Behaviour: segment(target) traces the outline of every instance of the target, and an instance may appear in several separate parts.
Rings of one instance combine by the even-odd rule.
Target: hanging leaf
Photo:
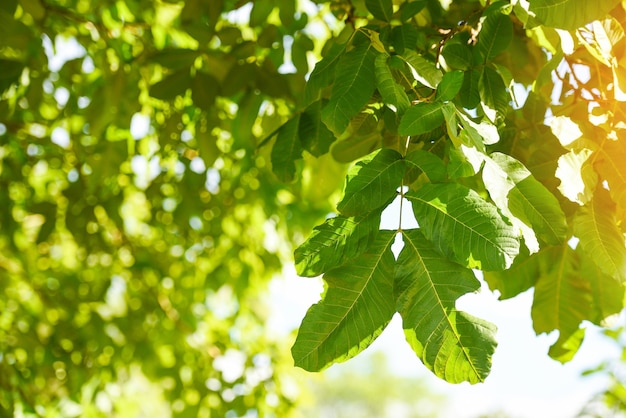
[[[360,216],[348,218],[340,215],[326,220],[323,224],[316,227],[308,239],[296,249],[294,256],[296,271],[300,276],[315,277],[333,268],[347,263],[364,252],[375,239],[379,230],[381,210],[377,210]]]
[[[552,262],[547,269],[543,271],[535,286],[534,298],[531,313],[536,334],[547,333],[558,330],[560,334],[560,338],[554,346],[558,347],[578,330],[580,323],[590,315],[592,299],[589,283],[580,276],[580,264],[575,252],[565,243],[560,246],[550,248]]]
[[[392,18],[393,12],[393,5],[392,0],[365,0],[365,4],[367,8],[372,14],[376,18],[386,22],[390,22]]]
[[[441,252],[467,267],[485,270],[503,270],[509,268],[519,252],[520,243],[518,233],[498,212],[497,208],[480,197],[476,192],[457,183],[447,183],[445,184],[427,184],[414,192],[409,192],[406,196],[413,206],[413,211],[423,233]]]
[[[445,74],[437,88],[436,97],[437,101],[446,102],[452,100],[457,95],[461,88],[463,84],[464,78],[464,73],[461,71],[452,71]]]
[[[495,12],[488,15],[483,22],[481,28],[478,40],[477,46],[485,62],[492,60],[497,55],[506,50],[513,38],[513,24],[509,16],[499,12]]]
[[[432,245],[419,230],[403,231],[404,246],[398,258],[396,272],[397,309],[403,319],[403,326],[407,340],[424,364],[439,377],[451,383],[469,382],[473,384],[484,381],[490,370],[491,358],[496,346],[494,325],[470,315],[455,308],[456,300],[464,294],[477,291],[481,286],[472,271],[452,262],[438,253]]]
[[[545,263],[550,263],[553,261],[549,258],[550,252],[542,251],[531,255],[521,247],[520,252],[509,269],[502,271],[498,271],[484,272],[484,278],[492,291],[498,290],[500,294],[499,299],[503,300],[512,298],[526,291],[534,286],[541,272],[545,267]]]
[[[568,30],[574,30],[594,20],[600,19],[606,16],[621,0],[597,0],[593,1],[583,0],[534,0],[530,2],[530,11],[535,13],[537,19],[541,21],[545,25]]]
[[[558,361],[563,364],[573,359],[574,356],[578,351],[583,341],[585,334],[585,328],[579,328],[570,334],[560,334],[558,339],[550,348],[548,353],[551,358]]]
[[[496,114],[502,116],[506,113],[509,103],[509,96],[502,78],[493,68],[485,67],[480,78],[478,86],[483,109],[491,121],[494,122],[496,118]]]
[[[336,136],[340,136],[347,128],[351,118],[362,109],[371,97],[374,91],[376,82],[374,69],[375,51],[370,43],[364,43],[347,52],[340,60],[337,68],[335,81],[329,103],[322,109],[322,120]]]
[[[151,86],[149,90],[150,97],[151,96],[164,101],[170,101],[174,99],[178,96],[182,96],[186,94],[187,89],[191,87],[191,81],[192,81],[189,68],[184,68],[165,77],[160,81]]]
[[[400,116],[406,111],[406,109],[410,107],[410,102],[408,97],[404,90],[395,80],[389,67],[387,61],[390,55],[384,54],[378,54],[375,61],[375,72],[378,91],[379,91],[385,104],[394,108]]]
[[[419,55],[414,51],[406,49],[400,57],[403,60],[412,68],[414,77],[422,84],[432,89],[436,89],[442,78],[442,73],[435,65],[435,64]]]
[[[591,156],[592,152],[588,149],[584,149],[579,152],[571,151],[561,156],[558,160],[558,165],[555,176],[562,181],[558,188],[561,193],[571,201],[584,205],[592,198],[593,191],[598,179],[597,174],[590,167],[587,160]]]
[[[294,180],[296,170],[295,161],[302,158],[302,147],[298,133],[301,115],[297,114],[281,127],[277,134],[277,137],[271,153],[272,170],[281,181],[286,182],[290,182]]]
[[[518,161],[511,157],[501,153],[494,153],[489,156],[503,171],[514,185],[508,193],[508,207],[512,214],[533,228],[536,234],[548,244],[557,245],[561,243],[567,238],[568,230],[567,223],[563,212],[556,197],[551,193],[538,181],[532,175],[529,170]],[[484,178],[487,184],[490,178]]]
[[[589,257],[579,245],[576,249],[576,251],[580,259],[580,275],[586,279],[590,284],[593,303],[592,304],[592,314],[587,319],[597,325],[602,326],[608,325],[606,322],[607,319],[618,314],[622,311],[624,302],[625,290],[624,284],[603,272],[595,261],[593,257]]]
[[[399,26],[394,27],[391,32],[391,43],[393,46],[396,53],[402,54],[406,49],[410,50],[414,49],[417,43],[418,37],[418,32],[416,28],[412,24],[406,23]]]
[[[328,129],[321,119],[322,100],[310,104],[301,115],[299,127],[299,135],[303,148],[310,152],[314,156],[318,157],[328,152],[332,143],[335,141],[335,137]]]
[[[308,102],[316,100],[318,94],[321,89],[331,84],[335,76],[335,70],[340,59],[343,57],[347,44],[343,44],[332,42],[324,58],[316,64],[308,79],[305,90],[305,94]]]
[[[351,168],[347,175],[347,181],[343,199],[337,205],[338,212],[350,216],[363,214],[390,203],[397,194],[397,189],[401,184],[405,169],[405,163],[400,153],[392,149],[384,148],[371,154]]]
[[[587,256],[593,258],[603,272],[620,281],[626,281],[626,251],[624,235],[617,224],[614,204],[611,200],[608,191],[598,186],[592,200],[586,205],[579,209],[574,220],[574,233],[580,240],[580,246]]]
[[[624,163],[626,160],[626,149],[623,139],[619,141],[605,140],[600,148],[596,152],[596,157],[594,161],[594,167],[598,172],[608,183],[611,196],[617,205],[624,211],[626,211],[626,170],[624,170]]]
[[[402,135],[414,136],[426,133],[433,130],[441,125],[444,121],[444,115],[442,109],[443,104],[438,102],[433,103],[421,102],[423,103],[418,103],[407,110],[401,120],[398,129],[398,133]]]
[[[481,98],[479,84],[481,76],[481,72],[477,70],[469,70],[464,73],[464,79],[463,84],[461,90],[459,94],[460,101],[463,107],[467,109],[475,109],[480,103]]]
[[[468,70],[472,65],[472,53],[469,46],[456,42],[445,43],[442,51],[442,55],[447,65],[454,70]]]
[[[380,334],[387,325],[395,312],[394,285],[394,258],[391,247],[396,231],[380,231],[377,239],[365,253],[344,266],[331,270],[323,276],[329,288],[323,299],[309,309],[302,323],[292,350],[295,365],[309,371],[321,371],[335,362],[340,362],[350,359],[368,347]]]
[[[424,173],[430,182],[440,182],[446,180],[446,167],[443,161],[433,153],[422,150],[415,150],[407,155],[405,158],[407,169],[415,168]]]

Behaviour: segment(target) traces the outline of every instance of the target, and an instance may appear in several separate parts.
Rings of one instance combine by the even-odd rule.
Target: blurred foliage
[[[0,4],[0,355],[0,416],[163,416],[165,411],[177,416],[288,416],[297,399],[288,348],[263,328],[270,308],[262,295],[267,283],[291,257],[291,243],[301,241],[312,225],[331,210],[332,196],[340,184],[343,166],[323,160],[302,164],[303,179],[286,186],[269,173],[268,149],[257,147],[290,113],[303,88],[310,61],[331,29],[318,14],[326,10],[309,3],[308,14],[296,9],[295,0],[245,2],[228,0],[154,1],[23,0]]]

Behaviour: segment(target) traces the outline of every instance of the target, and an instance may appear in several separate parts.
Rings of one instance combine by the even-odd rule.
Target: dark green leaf
[[[503,80],[499,73],[495,70],[489,67],[485,67],[479,81],[479,85],[478,86],[483,109],[491,121],[495,120],[496,114],[500,115],[504,115],[508,109],[509,99],[509,95]]]
[[[328,152],[332,143],[335,141],[335,137],[321,120],[321,115],[322,101],[317,101],[313,103],[302,113],[299,128],[299,135],[303,148],[310,152],[314,156],[318,157]]]
[[[170,69],[177,70],[185,68],[189,69],[200,55],[200,51],[187,49],[169,49],[160,51],[149,57],[149,60]]]
[[[324,58],[316,64],[308,80],[305,93],[309,100],[315,100],[320,90],[330,84],[335,79],[335,70],[339,61],[344,55],[347,44],[341,44],[334,42],[332,42]]]
[[[202,109],[207,110],[212,107],[219,91],[219,82],[212,76],[203,72],[198,71],[192,81],[191,87],[192,91],[192,97],[194,104]]]
[[[393,5],[392,0],[365,0],[365,4],[367,8],[372,14],[376,18],[382,20],[386,22],[390,22],[393,14]]]
[[[496,346],[494,325],[470,315],[455,308],[456,300],[464,294],[478,291],[480,285],[472,271],[452,262],[437,252],[429,241],[417,230],[403,231],[404,245],[397,262],[396,279],[397,309],[403,317],[403,326],[407,340],[413,349],[427,367],[439,377],[451,383],[469,382],[473,384],[484,381],[491,368],[491,359]]]
[[[427,4],[426,0],[414,0],[416,1],[402,3],[400,11],[402,21],[406,21],[412,18],[419,13],[425,8]]]
[[[480,104],[481,96],[480,98],[479,82],[481,77],[481,73],[477,70],[469,70],[464,73],[464,79],[462,87],[459,95],[460,101],[463,107],[467,109],[474,109]]]
[[[183,96],[191,86],[191,77],[189,68],[184,68],[169,75],[160,81],[150,87],[150,95],[158,99],[166,101],[170,101],[179,96]]]
[[[348,126],[351,118],[359,112],[370,99],[374,91],[376,82],[374,69],[375,51],[371,44],[364,43],[345,54],[340,60],[337,69],[335,82],[329,103],[322,109],[322,120],[336,136],[340,136]]]
[[[411,50],[415,48],[417,41],[418,36],[418,32],[416,27],[409,23],[394,27],[391,32],[391,42],[394,48],[397,53],[401,54],[407,49]]]
[[[272,170],[281,181],[286,182],[294,181],[296,169],[294,162],[302,157],[302,146],[298,135],[300,119],[301,116],[298,114],[292,118],[279,129],[277,136],[276,141],[272,149],[271,157],[272,165]]]

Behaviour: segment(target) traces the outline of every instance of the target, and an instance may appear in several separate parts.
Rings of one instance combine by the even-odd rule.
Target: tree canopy
[[[290,353],[296,366],[315,372],[356,355],[371,344],[397,312],[401,314],[407,342],[426,367],[445,381],[479,383],[488,376],[497,342],[495,326],[456,308],[457,298],[479,289],[475,269],[504,300],[534,288],[532,319],[536,333],[559,332],[549,355],[563,363],[575,356],[588,322],[602,326],[624,308],[626,191],[626,2],[618,0],[412,0],[161,0],[8,0],[0,5],[0,372],[0,412],[66,416],[110,414],[132,404],[131,388],[148,387],[155,391],[154,402],[141,408],[163,407],[178,416],[288,416],[295,403],[289,380],[292,361],[284,344],[261,327],[268,315],[263,293],[268,281],[290,262],[302,277],[323,277],[326,286],[322,299],[307,312]],[[389,230],[380,230],[381,212],[397,199],[413,211],[418,227]]]

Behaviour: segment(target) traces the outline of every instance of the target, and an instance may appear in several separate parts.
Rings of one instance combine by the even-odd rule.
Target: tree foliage
[[[495,326],[456,308],[456,299],[480,287],[472,269],[482,270],[490,287],[506,299],[534,287],[533,319],[536,332],[560,332],[549,354],[562,362],[573,357],[584,336],[583,320],[600,325],[623,308],[626,259],[623,222],[626,216],[625,126],[626,76],[625,39],[626,5],[618,0],[443,1],[363,0],[304,1],[234,0],[145,1],[9,0],[0,4],[0,288],[0,410],[62,415],[111,413],[126,401],[115,394],[144,377],[164,388],[158,400],[177,415],[286,415],[294,402],[280,377],[288,360],[281,345],[259,329],[267,314],[259,296],[269,280],[293,254],[299,275],[324,277],[328,289],[304,319],[292,351],[296,365],[316,371],[359,354],[380,334],[396,311],[402,315],[407,341],[427,368],[449,382],[485,380],[496,345]],[[381,212],[397,197],[414,211],[419,228],[381,231]],[[399,255],[390,249],[397,238],[404,243]],[[223,364],[240,364],[230,375]]]

